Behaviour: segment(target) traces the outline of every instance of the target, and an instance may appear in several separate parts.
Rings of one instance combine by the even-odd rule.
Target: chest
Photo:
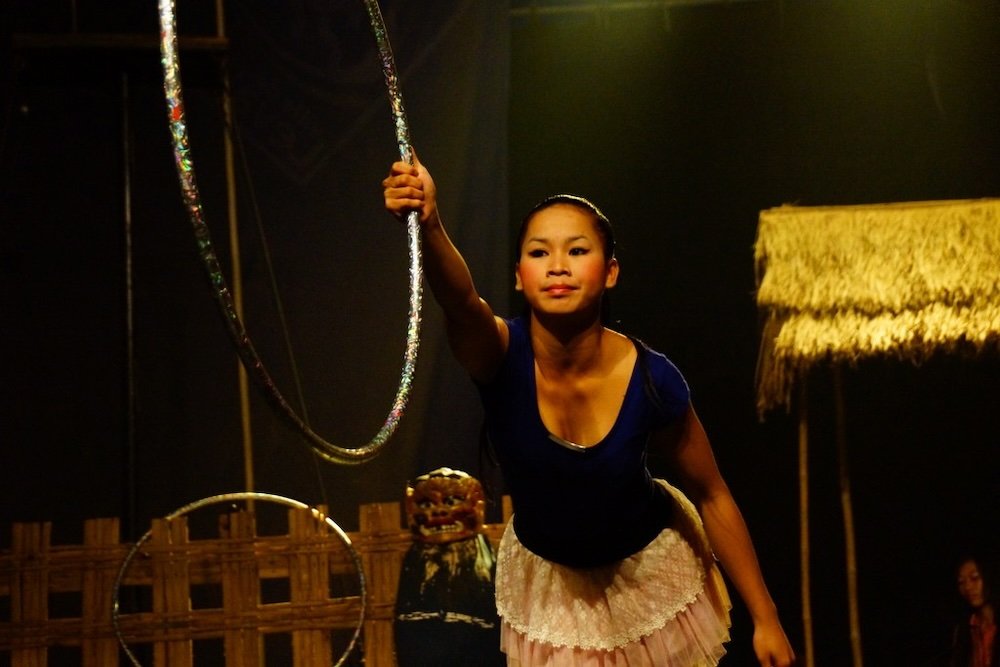
[[[632,373],[632,364],[624,363],[615,366],[606,373],[584,378],[571,378],[547,375],[535,367],[535,389],[538,411],[544,426],[551,434],[575,444],[586,446],[598,444],[606,438],[619,418],[629,387]]]

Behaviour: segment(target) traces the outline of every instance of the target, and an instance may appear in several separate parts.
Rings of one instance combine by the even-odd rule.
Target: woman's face
[[[959,566],[957,580],[959,593],[962,597],[972,608],[977,609],[985,604],[985,594],[983,581],[977,562],[969,560],[963,563]]]
[[[526,228],[515,272],[515,288],[523,292],[530,307],[538,313],[554,314],[580,313],[592,308],[598,314],[602,292],[616,284],[618,272],[617,260],[605,258],[602,239],[590,213],[570,204],[556,204],[539,211],[531,218]]]

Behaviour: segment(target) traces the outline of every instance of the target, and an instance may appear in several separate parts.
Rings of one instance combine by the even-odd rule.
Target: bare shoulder
[[[604,329],[606,349],[608,353],[607,357],[609,361],[609,365],[613,371],[629,372],[634,364],[637,357],[637,350],[631,339],[621,333],[605,327]]]
[[[636,348],[631,338],[619,332],[604,326],[605,339],[608,345],[608,349],[616,358],[623,359],[634,358],[636,355]]]

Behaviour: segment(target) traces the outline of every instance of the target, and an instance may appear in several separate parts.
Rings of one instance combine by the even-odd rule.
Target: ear
[[[608,263],[606,280],[605,283],[605,288],[608,289],[613,288],[617,283],[619,272],[619,265],[616,258],[612,258]]]
[[[523,291],[523,287],[519,272],[519,262],[515,264],[514,276],[515,274],[515,291]]]

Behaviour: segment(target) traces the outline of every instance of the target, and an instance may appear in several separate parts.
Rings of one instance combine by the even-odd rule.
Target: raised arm
[[[755,653],[762,667],[785,667],[794,663],[794,653],[781,626],[775,605],[765,585],[745,522],[728,487],[718,469],[707,435],[693,408],[689,407],[678,428],[672,435],[677,438],[673,459],[683,488],[698,509],[711,545],[748,609],[755,626],[753,641]]]
[[[503,321],[496,317],[487,302],[479,296],[466,262],[448,236],[438,211],[435,184],[428,170],[415,158],[413,166],[399,161],[392,165],[389,176],[382,182],[386,209],[399,219],[405,219],[408,213],[415,210],[419,213],[425,276],[436,301],[443,310],[449,342],[454,355],[474,380],[484,382],[490,380],[498,369],[507,345],[507,329]]]

